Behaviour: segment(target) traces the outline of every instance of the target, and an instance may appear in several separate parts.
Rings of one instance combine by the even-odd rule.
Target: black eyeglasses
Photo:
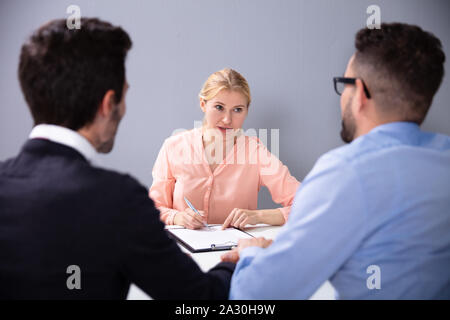
[[[338,95],[341,95],[344,89],[345,89],[345,85],[348,84],[355,85],[356,81],[357,78],[339,77],[335,77],[333,78],[334,86],[335,90]],[[370,100],[371,96],[366,85],[362,79],[360,79],[363,85],[363,88],[367,98]]]

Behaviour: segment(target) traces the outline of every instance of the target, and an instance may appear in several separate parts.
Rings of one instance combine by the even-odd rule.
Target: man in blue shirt
[[[339,299],[450,299],[450,137],[421,131],[420,127],[443,78],[445,57],[439,39],[415,26],[395,23],[384,25],[378,30],[361,29],[357,34],[355,41],[356,52],[350,59],[344,77],[334,78],[335,89],[341,96],[342,128],[341,137],[348,145],[328,152],[319,159],[298,190],[288,221],[272,244],[264,239],[241,240],[238,249],[223,256],[223,260],[239,260],[232,281],[230,299],[308,299],[326,279],[332,283]]]

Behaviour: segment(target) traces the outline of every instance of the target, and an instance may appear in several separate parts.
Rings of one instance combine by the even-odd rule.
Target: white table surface
[[[209,270],[221,261],[220,256],[226,252],[224,251],[194,253],[190,253],[190,251],[180,245],[181,249],[185,252],[189,253],[199,266],[205,272]],[[245,229],[245,231],[256,237],[264,237],[268,239],[274,239],[281,227],[277,226],[257,225]],[[326,281],[313,295],[310,299],[313,300],[326,300],[335,299],[334,288],[333,288],[329,281]],[[132,284],[129,291],[127,299],[130,300],[144,300],[151,299],[148,295],[141,290],[136,285]]]

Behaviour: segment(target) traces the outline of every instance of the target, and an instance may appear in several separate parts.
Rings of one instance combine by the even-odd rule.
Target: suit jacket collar
[[[60,126],[48,124],[41,124],[34,127],[29,136],[30,139],[36,139],[34,138],[45,139],[67,146],[74,149],[80,153],[90,162],[95,164],[98,156],[98,154],[94,148],[88,140],[77,132],[67,128]]]
[[[85,156],[75,149],[66,145],[54,142],[46,139],[35,138],[33,139],[29,139],[24,145],[22,149],[22,153],[27,153],[38,157],[49,156],[60,156],[68,158],[81,160],[89,163]]]

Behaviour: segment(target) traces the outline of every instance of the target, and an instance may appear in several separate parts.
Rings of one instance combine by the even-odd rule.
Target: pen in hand
[[[184,199],[187,205],[196,213],[202,217],[203,217],[198,211],[185,196]],[[210,230],[210,228],[204,221],[203,223],[204,227]]]

